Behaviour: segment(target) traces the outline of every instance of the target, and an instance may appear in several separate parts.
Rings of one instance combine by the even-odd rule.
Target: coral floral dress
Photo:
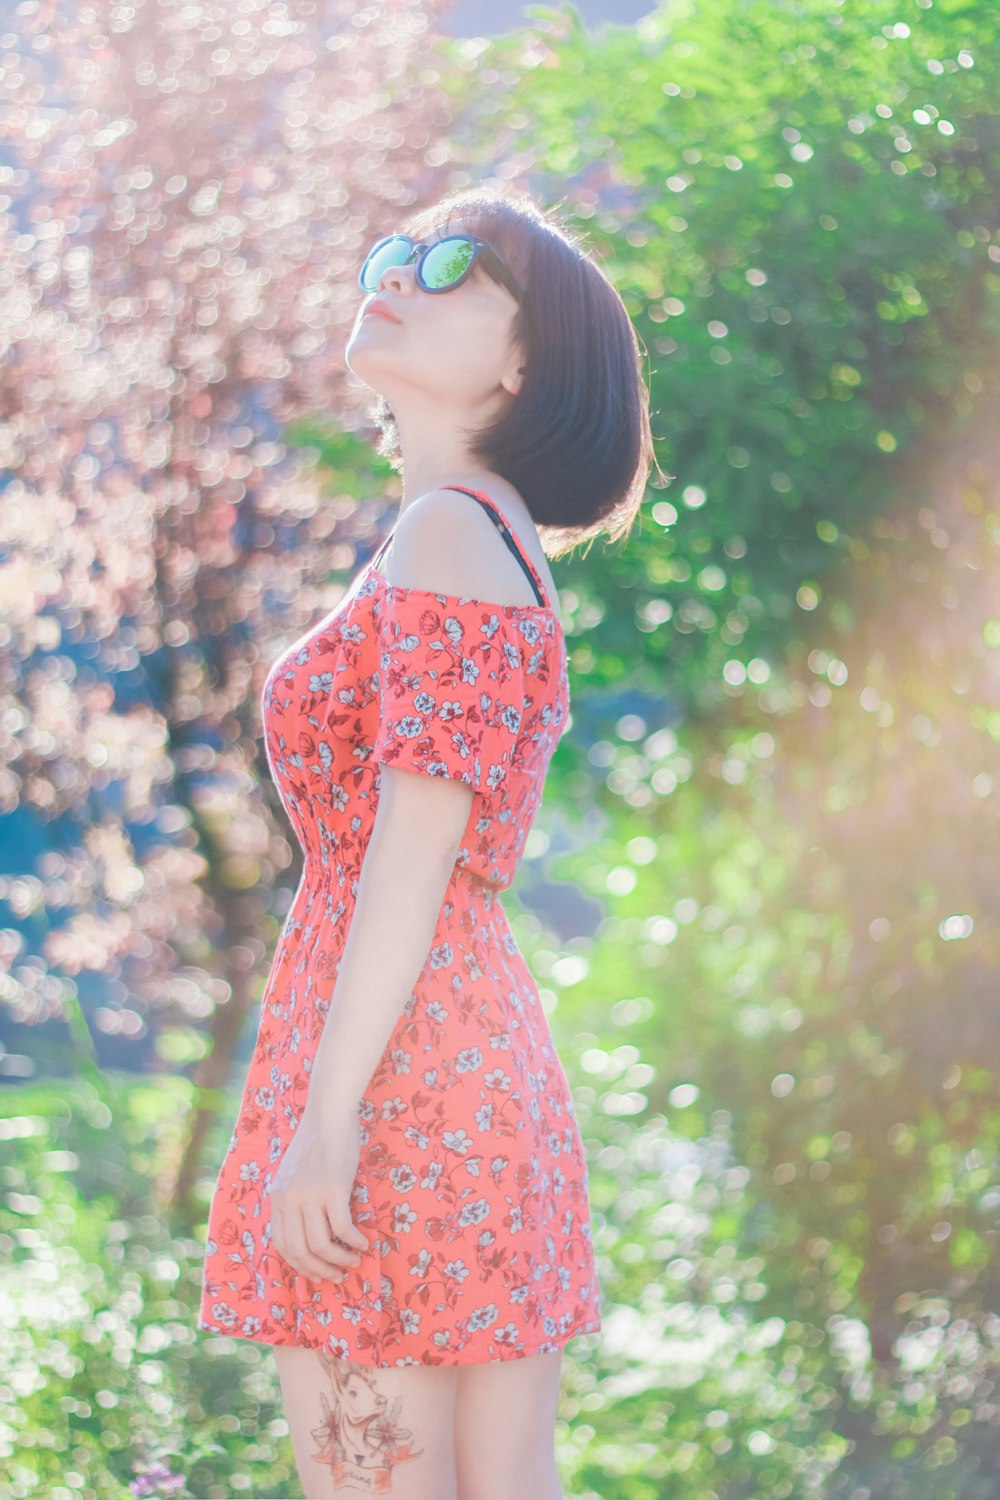
[[[508,925],[500,893],[511,884],[540,801],[548,764],[569,719],[566,644],[558,617],[547,605],[506,605],[392,585],[378,573],[376,556],[334,610],[276,660],[265,682],[262,705],[269,768],[304,853],[304,871],[274,954],[239,1112],[211,1201],[198,1327],[263,1343],[313,1348],[372,1367],[475,1364],[555,1351],[573,1336],[601,1328],[584,1152],[570,1092],[536,985]],[[342,1282],[299,1274],[270,1243],[269,1188],[307,1102],[311,1066],[330,1006],[378,801],[381,765],[464,780],[476,793],[429,954],[359,1105],[362,1145],[350,1211],[371,1244]],[[543,583],[487,495],[467,490],[492,517],[543,599]]]

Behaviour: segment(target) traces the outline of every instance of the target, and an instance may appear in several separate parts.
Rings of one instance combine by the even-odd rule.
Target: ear
[[[519,393],[522,383],[522,379],[526,366],[512,366],[501,375],[501,385],[510,395],[515,396]]]

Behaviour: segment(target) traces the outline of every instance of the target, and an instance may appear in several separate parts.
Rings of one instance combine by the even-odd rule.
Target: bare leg
[[[457,1381],[454,1367],[413,1365],[382,1369],[359,1364],[318,1351],[288,1346],[273,1346],[297,1466],[306,1500],[348,1500],[352,1497],[382,1495],[394,1500],[457,1500],[455,1461],[452,1441]]]
[[[512,1496],[533,1500],[564,1500],[555,1462],[554,1431],[557,1416],[562,1350],[553,1353],[458,1367],[458,1388],[455,1409],[455,1449],[459,1500],[512,1500]]]

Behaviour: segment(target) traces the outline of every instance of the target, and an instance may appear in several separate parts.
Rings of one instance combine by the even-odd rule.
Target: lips
[[[383,318],[387,321],[395,323],[399,323],[400,320],[390,313],[384,305],[376,303],[372,303],[364,312],[363,317],[366,318],[370,316]]]

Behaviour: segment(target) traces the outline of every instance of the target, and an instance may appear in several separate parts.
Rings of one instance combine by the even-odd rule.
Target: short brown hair
[[[458,225],[490,242],[510,268],[525,292],[511,332],[525,352],[524,381],[504,412],[487,427],[470,432],[472,454],[515,487],[528,506],[546,554],[555,558],[604,532],[612,541],[629,532],[642,501],[654,453],[639,341],[621,297],[604,272],[585,252],[578,236],[551,214],[543,214],[529,196],[509,197],[497,192],[473,189],[455,193],[407,217],[400,230],[416,238]],[[402,462],[398,431],[389,403],[380,395],[369,413],[380,432],[376,450],[398,471]]]

